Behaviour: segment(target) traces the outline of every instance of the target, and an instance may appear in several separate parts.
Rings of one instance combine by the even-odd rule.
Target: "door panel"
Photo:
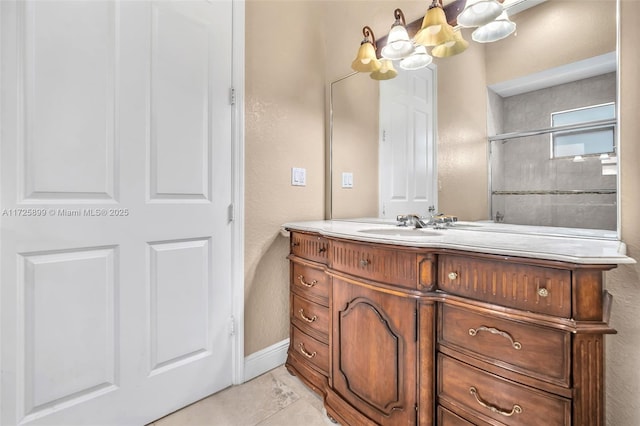
[[[400,214],[426,214],[430,205],[437,206],[437,189],[435,111],[435,70],[430,67],[417,71],[400,71],[397,78],[381,82],[380,87],[380,213],[382,217],[394,218]]]
[[[1,80],[0,251],[1,354],[0,425],[50,425],[145,424],[232,384],[230,320],[231,314],[231,232],[226,212],[231,201],[231,108],[228,97],[231,80],[231,1],[32,1],[4,1],[0,3]]]
[[[115,386],[116,349],[116,307],[115,303],[116,285],[115,268],[118,250],[114,247],[66,251],[19,254],[19,289],[24,298],[18,309],[19,328],[24,339],[18,345],[18,351],[23,353],[23,374],[19,375],[17,387],[23,389],[25,415],[29,416],[61,403],[73,403],[93,396]]]
[[[154,5],[152,26],[151,111],[151,199],[210,199],[210,132],[209,65],[212,61],[209,50],[209,35],[206,23],[172,9]],[[176,62],[183,66],[175,67]]]
[[[114,62],[115,64],[116,34],[115,3],[91,1],[73,5],[68,2],[40,2],[26,1],[17,7],[19,29],[17,33],[18,49],[18,94],[23,105],[18,109],[19,149],[23,160],[18,162],[24,199],[33,202],[64,199],[99,199],[112,200],[114,196],[115,105],[116,95]],[[79,151],[81,156],[73,157],[68,154]]]
[[[211,290],[209,272],[211,268],[210,239],[176,241],[150,244],[151,336],[151,374],[157,374],[159,370],[173,367],[211,353],[212,348],[208,333],[210,321],[209,304]]]

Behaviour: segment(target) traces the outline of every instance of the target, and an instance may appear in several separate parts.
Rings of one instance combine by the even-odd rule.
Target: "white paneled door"
[[[418,70],[410,71],[400,70],[396,78],[380,82],[380,175],[380,217],[394,218],[400,214],[411,214],[426,215],[430,206],[437,207],[436,130],[435,68],[429,67]]]
[[[0,5],[1,79],[0,259],[1,263],[0,425],[142,425],[232,384],[231,288],[231,226],[228,218],[232,201],[231,138],[231,1],[3,0]]]

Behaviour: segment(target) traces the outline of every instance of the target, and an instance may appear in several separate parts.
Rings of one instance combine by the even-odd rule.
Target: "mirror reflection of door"
[[[408,71],[400,70],[397,78],[380,82],[380,133],[379,178],[380,186],[379,217],[394,219],[398,214],[412,214],[425,215],[431,205],[437,208],[436,129],[435,113],[437,104],[435,98],[436,88],[436,67],[428,67],[420,70]]]

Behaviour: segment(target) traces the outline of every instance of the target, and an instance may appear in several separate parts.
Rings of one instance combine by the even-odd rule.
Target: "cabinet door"
[[[351,284],[334,278],[333,297],[333,361],[333,389],[357,410],[378,424],[391,425],[407,425],[416,423],[416,333],[417,304],[414,300]]]

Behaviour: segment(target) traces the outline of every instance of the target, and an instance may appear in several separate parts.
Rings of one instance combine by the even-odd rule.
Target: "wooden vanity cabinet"
[[[297,376],[308,386],[323,397],[328,386],[329,368],[329,338],[331,279],[326,273],[329,244],[326,239],[315,234],[293,232],[290,239],[290,342],[286,364],[287,371]]]
[[[537,425],[601,425],[604,421],[604,334],[616,332],[606,325],[607,295],[602,288],[602,271],[612,268],[605,265],[576,265],[558,262],[474,254],[459,254],[441,253],[438,257],[438,288],[447,295],[438,308],[437,359],[437,400],[444,413],[449,412],[474,424]]]
[[[422,249],[320,237],[293,231],[291,260],[291,344],[286,367],[323,395],[328,415],[344,425],[604,425],[604,334],[615,333],[607,324],[609,298],[602,285],[602,273],[614,265],[584,265],[439,249]],[[307,243],[294,246],[293,241],[302,241]]]

